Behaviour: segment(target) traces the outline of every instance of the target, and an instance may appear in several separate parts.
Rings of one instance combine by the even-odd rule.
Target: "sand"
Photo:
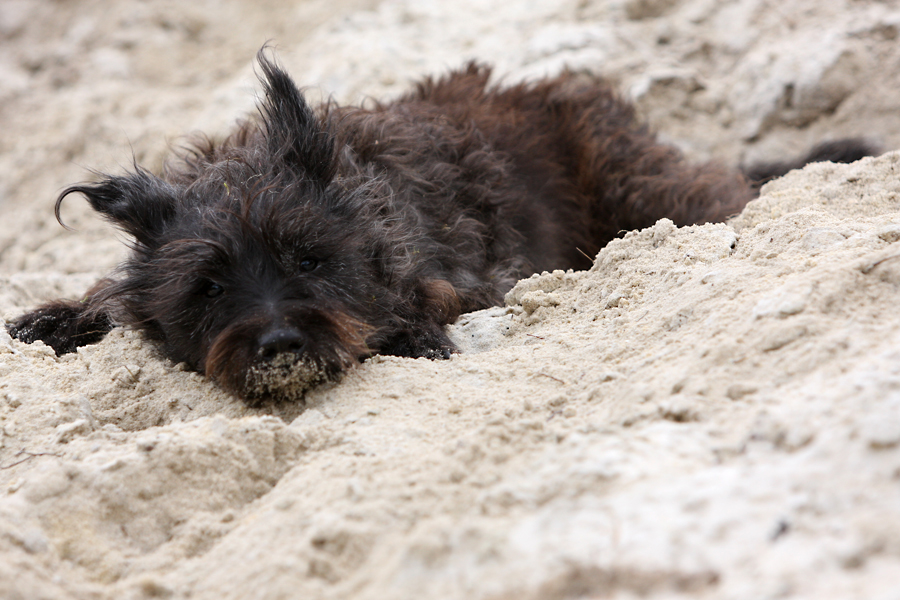
[[[450,330],[464,352],[445,362],[376,357],[296,403],[249,409],[204,378],[168,362],[134,332],[116,329],[102,342],[57,359],[43,344],[23,345],[0,330],[0,599],[279,599],[845,598],[900,599],[900,158],[891,152],[851,165],[816,164],[766,185],[760,198],[729,223],[680,228],[665,220],[609,244],[588,272],[551,272],[518,283],[501,307],[464,316]],[[415,78],[477,58],[496,64],[498,80],[516,81],[575,67],[611,77],[664,138],[699,160],[713,158],[732,164],[795,155],[819,140],[864,135],[888,149],[900,148],[900,4],[855,1],[673,0],[452,2],[348,0],[284,2],[51,2],[0,0],[0,318],[10,319],[44,299],[81,294],[125,255],[121,237],[73,196],[63,207],[66,231],[53,221],[53,200],[63,186],[92,177],[88,168],[117,172],[136,160],[154,169],[187,131],[223,134],[255,103],[252,55],[268,39],[310,96],[355,101],[400,93]]]

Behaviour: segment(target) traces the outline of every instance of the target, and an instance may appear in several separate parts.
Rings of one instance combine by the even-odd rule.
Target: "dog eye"
[[[299,262],[299,267],[301,271],[308,272],[313,271],[319,264],[317,260],[313,258],[305,258]]]
[[[224,291],[224,287],[219,284],[213,282],[209,282],[203,289],[202,293],[208,298],[214,298],[220,296]]]

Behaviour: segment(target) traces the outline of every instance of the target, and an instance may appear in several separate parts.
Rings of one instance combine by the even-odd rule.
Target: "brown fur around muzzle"
[[[204,372],[222,386],[253,405],[265,400],[300,400],[308,389],[325,382],[337,379],[341,373],[372,353],[365,342],[373,329],[345,313],[308,310],[299,315],[290,315],[274,325],[269,319],[253,318],[235,322],[213,340],[203,367]],[[280,348],[277,344],[266,345],[263,340],[280,335],[288,337]]]

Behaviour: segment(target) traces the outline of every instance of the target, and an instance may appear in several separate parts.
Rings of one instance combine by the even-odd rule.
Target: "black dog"
[[[455,349],[442,329],[461,313],[499,304],[516,280],[544,270],[589,267],[589,257],[622,231],[649,226],[664,216],[681,225],[722,220],[738,212],[755,194],[751,180],[717,165],[687,165],[677,150],[660,144],[635,118],[634,111],[602,79],[570,73],[536,83],[500,88],[488,86],[489,68],[472,64],[439,80],[427,79],[400,100],[367,108],[326,105],[313,113],[290,77],[259,52],[265,96],[258,120],[244,123],[222,143],[199,142],[156,176],[138,167],[131,173],[65,189],[55,207],[70,193],[82,193],[97,210],[134,238],[132,255],[111,277],[95,284],[82,301],[55,301],[19,318],[7,327],[13,336],[26,342],[45,341],[60,355],[101,339],[115,324],[139,328],[174,361],[184,362],[252,403],[264,398],[300,398],[307,388],[330,379],[374,352],[411,357],[447,357]],[[826,158],[851,161],[871,152],[862,142],[840,142]],[[775,163],[754,174],[760,180],[784,167]]]

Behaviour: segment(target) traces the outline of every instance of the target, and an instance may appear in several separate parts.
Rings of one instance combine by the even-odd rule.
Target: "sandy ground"
[[[900,599],[900,158],[897,153],[847,166],[813,165],[768,185],[760,198],[731,223],[678,229],[666,221],[609,244],[589,272],[545,274],[519,283],[502,307],[465,316],[451,330],[465,352],[441,362],[376,357],[300,404],[251,411],[199,376],[168,363],[134,333],[117,329],[103,342],[58,359],[43,344],[23,345],[0,331],[0,599],[274,599],[853,598]],[[793,155],[823,139],[862,134],[890,149],[900,148],[900,3],[840,0],[623,0],[387,1],[137,2],[0,0],[0,318],[10,318],[46,298],[78,295],[124,255],[120,237],[73,197],[62,211],[71,233],[53,221],[54,196],[67,184],[90,178],[88,167],[116,172],[135,160],[154,168],[185,132],[223,133],[254,104],[253,54],[267,39],[312,97],[332,94],[344,102],[396,94],[414,78],[477,58],[494,63],[509,82],[556,72],[566,65],[613,78],[665,138],[696,159],[716,158],[731,164]]]

